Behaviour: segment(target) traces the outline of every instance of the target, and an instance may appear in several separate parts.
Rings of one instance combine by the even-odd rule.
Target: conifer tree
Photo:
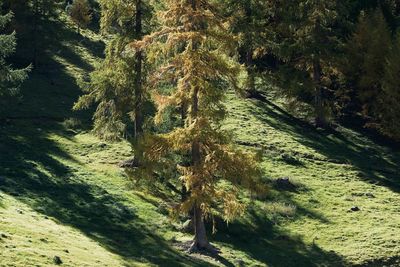
[[[310,103],[314,110],[315,122],[317,126],[327,127],[327,115],[329,108],[327,99],[329,84],[329,74],[334,71],[335,55],[337,55],[341,46],[343,36],[341,32],[343,26],[341,22],[345,20],[347,1],[292,0],[290,1],[280,1],[275,3],[277,12],[274,19],[278,20],[271,25],[271,43],[266,47],[284,63],[281,67],[278,73],[279,81],[287,95],[294,97],[302,101]]]
[[[370,116],[375,112],[373,111],[381,105],[376,102],[378,96],[382,93],[382,82],[385,71],[385,60],[387,57],[392,43],[390,30],[380,9],[370,12],[363,12],[361,15],[355,31],[349,40],[347,46],[347,59],[344,64],[343,71],[350,86],[354,88],[356,97],[361,104],[362,110],[365,115]]]
[[[35,68],[38,68],[40,64],[41,52],[44,51],[49,44],[43,40],[43,33],[47,30],[45,26],[51,18],[55,18],[57,15],[57,1],[51,0],[4,0],[6,9],[11,10],[15,15],[12,22],[12,27],[18,31],[19,40],[20,40],[18,45],[24,60],[32,63]],[[26,54],[30,54],[30,58],[26,58]]]
[[[160,14],[162,29],[142,39],[144,40],[130,44],[133,50],[146,50],[159,64],[159,68],[150,76],[150,85],[153,98],[158,108],[155,120],[160,123],[164,121],[167,109],[176,109],[184,107],[185,121],[183,127],[177,127],[164,134],[146,134],[141,145],[143,152],[143,162],[141,175],[152,170],[147,167],[159,163],[173,164],[174,160],[167,160],[168,156],[175,153],[188,156],[190,160],[187,165],[177,162],[181,180],[184,184],[187,194],[173,209],[175,214],[185,214],[192,213],[195,233],[194,241],[190,250],[204,249],[214,251],[207,238],[204,220],[212,216],[215,209],[221,209],[224,218],[228,221],[243,213],[245,207],[238,196],[241,188],[258,189],[260,171],[254,156],[234,148],[226,134],[219,126],[224,114],[222,101],[226,92],[223,81],[235,82],[239,69],[229,60],[228,53],[234,49],[232,36],[226,32],[221,22],[217,19],[209,2],[202,0],[167,0],[166,10]],[[167,85],[172,85],[171,90],[165,90]]]
[[[267,14],[271,11],[269,0],[230,0],[226,1],[223,1],[224,5],[224,15],[230,19],[230,26],[233,32],[239,36],[239,44],[238,49],[240,56],[240,61],[244,63],[247,72],[246,91],[249,96],[253,96],[256,95],[256,84],[257,68],[255,60],[257,50],[264,45],[266,31],[265,31],[267,24]]]
[[[400,110],[400,86],[399,82],[400,76],[400,33],[398,33],[396,40],[388,54],[385,66],[385,74],[383,78],[382,87],[382,95],[378,98],[377,115],[380,120],[381,127],[381,131],[387,135],[397,140],[400,140],[400,122],[399,118]]]
[[[354,112],[361,111],[367,121],[366,126],[376,129],[387,136],[400,140],[400,126],[397,116],[399,113],[399,104],[400,99],[398,83],[399,75],[399,54],[400,49],[399,41],[393,41],[390,27],[380,7],[376,9],[366,12],[361,12],[360,17],[355,30],[348,42],[346,47],[348,60],[344,62],[342,70],[346,78],[348,90],[347,95],[355,107]]]
[[[69,10],[71,18],[73,21],[77,26],[78,34],[80,34],[80,29],[82,28],[86,28],[89,24],[91,21],[92,17],[88,0],[74,0],[74,1]]]
[[[144,88],[144,68],[143,64],[144,58],[141,51],[136,52],[132,58],[124,53],[126,45],[134,40],[140,40],[144,34],[143,21],[148,25],[152,13],[148,5],[141,0],[131,0],[127,1],[115,0],[100,0],[102,12],[101,23],[101,30],[104,35],[111,35],[112,39],[107,43],[105,59],[90,76],[89,82],[83,84],[84,90],[88,93],[81,97],[74,107],[75,109],[88,108],[91,104],[96,103],[97,107],[94,117],[94,132],[106,139],[117,139],[124,136],[136,143],[143,132],[143,124],[144,120],[142,111],[147,100]],[[129,128],[134,128],[131,132]]]
[[[12,18],[12,13],[9,13],[5,15],[0,15],[0,96],[7,93],[15,93],[22,81],[26,80],[29,68],[21,69],[14,69],[6,62],[6,58],[15,52],[16,43],[16,39],[15,32],[11,34],[1,34],[5,27],[7,23],[9,23]],[[2,5],[2,1],[0,1],[0,9]]]

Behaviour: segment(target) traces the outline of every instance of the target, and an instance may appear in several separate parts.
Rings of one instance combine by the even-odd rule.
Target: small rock
[[[1,236],[3,238],[8,238],[8,236],[6,234],[2,233]]]
[[[23,214],[23,211],[20,209],[16,209],[16,210],[19,214]]]
[[[353,206],[353,208],[352,206],[350,210],[354,212],[360,211],[360,208],[356,206]]]
[[[56,265],[61,265],[63,263],[60,257],[58,256],[54,256],[53,261]]]
[[[69,253],[69,250],[67,249],[64,250],[65,253]]]

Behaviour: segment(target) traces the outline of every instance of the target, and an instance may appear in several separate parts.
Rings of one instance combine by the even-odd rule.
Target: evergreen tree
[[[400,5],[399,1],[393,0],[366,0],[362,1],[351,1],[351,16],[354,20],[356,22],[362,12],[367,12],[373,10],[380,9],[385,19],[386,20],[391,31],[395,32],[400,25]]]
[[[13,12],[15,15],[12,22],[12,28],[17,30],[20,42],[18,43],[21,59],[28,59],[29,62],[32,62],[35,69],[39,66],[41,54],[49,44],[41,39],[46,28],[43,26],[49,22],[49,20],[57,15],[57,1],[51,0],[4,0],[5,7]]]
[[[375,110],[381,105],[377,103],[378,96],[382,94],[382,81],[385,71],[385,60],[388,54],[391,43],[391,33],[383,15],[380,9],[370,12],[362,12],[358,23],[356,29],[346,46],[346,59],[343,64],[342,71],[346,77],[347,87],[346,95],[348,99],[348,104],[354,107],[350,110],[352,113],[361,111],[366,116],[374,116]]]
[[[239,36],[239,45],[238,50],[240,57],[240,62],[244,63],[247,72],[246,89],[248,96],[253,96],[257,94],[256,89],[256,78],[257,74],[256,57],[257,50],[264,47],[264,43],[267,38],[265,30],[268,22],[268,13],[272,11],[271,7],[270,0],[230,0],[226,1],[223,1],[224,5],[224,16],[228,17],[230,22],[230,26],[233,32]]]
[[[382,93],[378,100],[379,101],[376,112],[381,124],[380,128],[383,133],[397,140],[400,140],[400,122],[399,118],[400,110],[400,86],[399,82],[400,76],[400,34],[398,34],[396,40],[388,54],[385,66],[385,74],[383,78],[382,87]]]
[[[29,70],[29,68],[23,69],[14,69],[6,62],[6,58],[15,52],[16,40],[15,32],[11,34],[0,34],[0,91],[0,96],[6,93],[15,93],[22,81],[24,81],[27,77],[27,73]],[[12,13],[9,13],[5,15],[0,15],[0,33],[5,27],[7,23],[9,23],[12,18]],[[0,7],[2,6],[2,2],[0,0]]]
[[[274,11],[276,9],[275,20],[269,27],[270,38],[271,42],[267,46],[267,50],[269,50],[283,62],[277,75],[278,81],[286,94],[290,96],[311,104],[314,110],[315,121],[317,126],[323,127],[327,126],[327,116],[329,112],[329,103],[328,99],[330,83],[329,77],[335,70],[335,58],[339,53],[341,47],[343,35],[342,30],[344,26],[343,23],[346,17],[346,12],[347,1],[294,0],[296,1],[280,1],[275,3]]]
[[[143,86],[144,81],[143,74],[144,70],[143,65],[144,58],[141,51],[136,52],[134,57],[129,57],[125,52],[126,45],[134,40],[140,40],[144,34],[143,21],[147,26],[151,17],[151,12],[149,7],[140,0],[131,0],[127,1],[115,0],[100,0],[102,12],[101,23],[101,28],[103,35],[112,34],[112,39],[107,43],[106,52],[106,58],[94,72],[90,76],[90,81],[84,85],[84,89],[88,94],[81,97],[75,106],[75,109],[87,108],[93,103],[97,103],[97,109],[94,115],[94,131],[103,138],[110,139],[116,139],[122,136],[129,137],[133,137],[133,143],[136,143],[143,131],[143,126],[144,120],[142,112],[147,98]],[[128,128],[133,128],[132,134],[128,132]]]
[[[70,16],[73,21],[77,26],[78,32],[79,35],[80,33],[80,29],[82,28],[86,28],[89,24],[91,21],[92,17],[88,0],[74,0],[74,1],[69,10]]]
[[[158,108],[155,120],[161,124],[165,119],[167,110],[184,108],[185,121],[183,126],[174,128],[163,134],[146,134],[141,145],[143,155],[140,176],[150,171],[149,177],[153,176],[151,167],[156,162],[170,165],[175,163],[167,156],[176,153],[190,157],[189,163],[185,164],[177,162],[181,180],[184,184],[187,194],[173,209],[176,215],[192,213],[195,235],[191,250],[201,249],[214,250],[207,238],[204,219],[213,216],[215,209],[221,209],[224,218],[228,221],[243,213],[245,207],[238,196],[241,188],[256,189],[260,186],[258,180],[260,173],[255,158],[251,155],[233,147],[226,134],[219,126],[224,114],[222,101],[226,92],[226,81],[234,82],[239,70],[229,59],[228,55],[233,49],[234,40],[226,31],[213,12],[214,9],[208,1],[190,0],[167,0],[167,9],[160,16],[162,26],[161,30],[147,36],[141,41],[133,43],[131,47],[137,51],[147,49],[149,56],[159,62],[159,68],[150,76],[150,85],[153,98]]]
[[[381,9],[379,8],[368,12],[362,12],[355,30],[347,45],[347,56],[348,60],[345,61],[342,70],[345,75],[348,89],[347,94],[350,103],[356,103],[353,113],[361,111],[364,116],[367,120],[366,126],[377,129],[382,133],[395,139],[400,139],[400,125],[398,121],[397,114],[399,114],[399,88],[397,84],[399,77],[399,54],[400,48],[399,41],[393,42],[390,28]]]
[[[375,11],[362,13],[354,33],[347,45],[347,59],[344,64],[343,71],[346,77],[349,86],[354,88],[355,94],[359,101],[364,115],[371,116],[379,105],[376,101],[378,96],[382,93],[382,81],[385,71],[385,61],[391,46],[391,33],[383,15],[380,9],[376,9]]]

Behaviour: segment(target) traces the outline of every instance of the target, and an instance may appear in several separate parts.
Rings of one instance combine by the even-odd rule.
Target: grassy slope
[[[335,266],[376,262],[377,266],[381,266],[385,261],[394,266],[399,265],[400,247],[399,223],[400,219],[400,183],[399,179],[400,169],[400,153],[374,143],[356,132],[340,126],[335,132],[318,131],[293,118],[271,102],[247,102],[231,98],[229,102],[229,109],[232,115],[228,120],[227,127],[237,133],[237,141],[242,144],[264,148],[265,152],[263,164],[268,178],[289,177],[302,186],[297,192],[271,192],[271,200],[285,203],[296,207],[296,214],[290,219],[280,223],[271,230],[301,239],[301,249],[295,252],[315,254],[314,262],[329,262]],[[271,210],[266,203],[256,203],[255,214],[260,217],[269,217],[264,213]],[[358,212],[348,212],[352,206],[357,206],[362,210]],[[284,242],[290,243],[294,241],[285,237]],[[271,240],[264,239],[265,245],[271,244]],[[268,257],[262,258],[268,263]],[[262,256],[262,248],[258,252]]]
[[[335,132],[317,131],[296,120],[270,102],[238,100],[231,94],[226,104],[230,113],[225,127],[233,131],[238,145],[264,149],[263,165],[267,182],[286,175],[301,186],[294,192],[272,190],[265,201],[251,201],[246,217],[228,226],[220,224],[218,233],[211,238],[223,250],[222,257],[215,260],[205,257],[188,257],[172,246],[173,239],[186,240],[190,237],[174,230],[166,215],[162,201],[132,187],[115,164],[129,155],[129,147],[125,143],[111,144],[103,143],[87,132],[70,130],[71,125],[60,123],[66,118],[77,118],[86,121],[89,114],[70,112],[71,106],[79,94],[75,80],[80,74],[91,70],[102,48],[97,36],[86,30],[84,38],[77,36],[69,26],[56,25],[59,38],[52,39],[66,41],[52,44],[48,51],[54,55],[43,60],[45,67],[33,74],[22,90],[23,99],[10,100],[2,112],[17,117],[0,125],[0,266],[51,266],[54,256],[59,256],[66,266],[126,266],[149,265],[176,266],[226,265],[291,266],[339,266],[353,264],[380,266],[386,261],[391,265],[397,267],[400,253],[400,183],[399,179],[400,153],[378,145],[354,131],[341,127]],[[347,212],[354,205],[361,207],[359,212]]]

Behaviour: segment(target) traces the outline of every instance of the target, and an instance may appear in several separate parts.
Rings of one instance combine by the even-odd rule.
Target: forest
[[[0,267],[51,266],[90,267],[167,266],[364,267],[400,267],[400,2],[396,0],[0,0]]]

